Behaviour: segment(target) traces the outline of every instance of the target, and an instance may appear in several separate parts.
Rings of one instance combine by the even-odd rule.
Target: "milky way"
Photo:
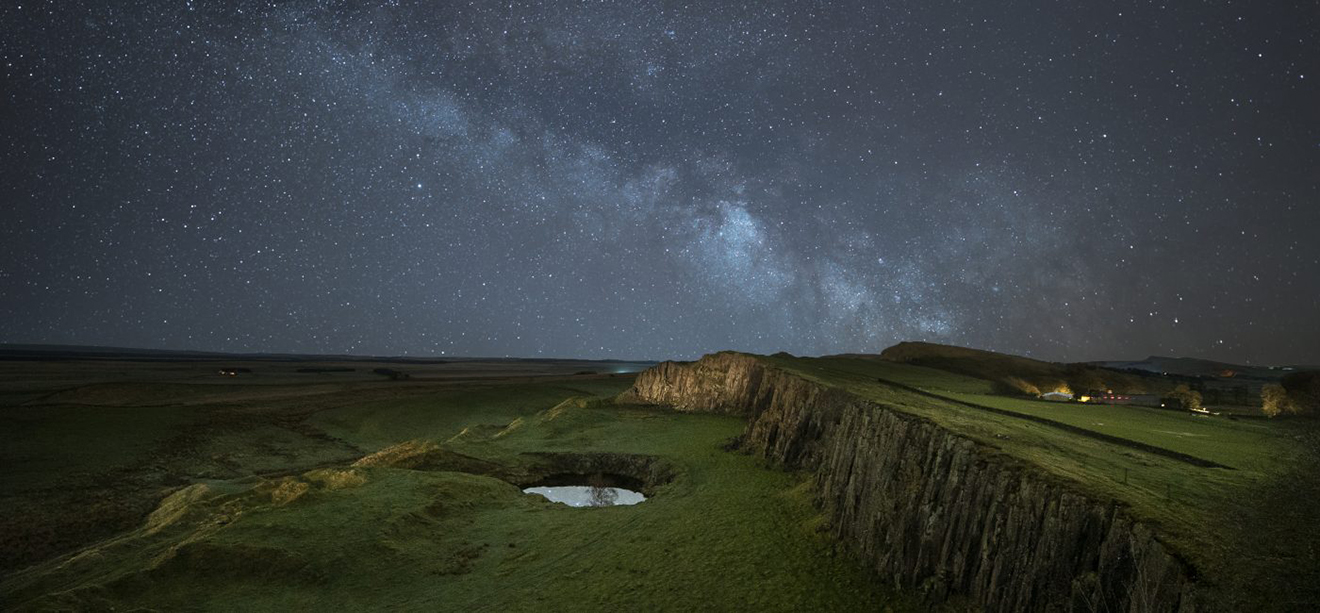
[[[5,117],[0,133],[0,341],[243,351],[683,359],[722,349],[808,354],[875,351],[905,338],[947,342],[1068,360],[1180,355],[1258,362],[1320,362],[1320,19],[1313,3],[1201,3],[917,2],[682,4],[629,2],[20,2],[0,7]]]

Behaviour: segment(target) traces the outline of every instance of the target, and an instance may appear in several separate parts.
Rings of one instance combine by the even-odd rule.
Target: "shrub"
[[[1017,394],[1035,396],[1039,396],[1041,392],[1037,386],[1021,378],[1013,376],[1008,376],[1000,381],[1003,391],[1012,394]]]
[[[1286,392],[1288,398],[1295,407],[1295,412],[1301,414],[1320,414],[1320,371],[1304,371],[1291,373],[1281,379],[1281,386]]]
[[[1298,412],[1295,404],[1288,398],[1288,394],[1283,386],[1278,384],[1267,384],[1262,389],[1261,395],[1262,405],[1262,412],[1268,417],[1272,418],[1282,414],[1289,414]]]
[[[1192,411],[1201,408],[1202,404],[1202,397],[1200,393],[1192,390],[1185,384],[1180,384],[1175,389],[1164,396],[1164,401],[1175,403],[1184,410]]]

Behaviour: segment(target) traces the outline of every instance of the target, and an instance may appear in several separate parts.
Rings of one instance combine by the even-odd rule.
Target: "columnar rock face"
[[[638,401],[672,406],[680,410],[744,414],[750,419],[739,446],[787,467],[814,471],[819,502],[836,537],[870,561],[882,577],[923,593],[936,603],[956,594],[971,598],[986,611],[1188,611],[1195,608],[1190,567],[1166,549],[1145,526],[1130,520],[1117,504],[1094,500],[1029,465],[1008,458],[928,421],[769,366],[752,356],[720,352],[693,363],[664,363],[639,375],[630,395]]]

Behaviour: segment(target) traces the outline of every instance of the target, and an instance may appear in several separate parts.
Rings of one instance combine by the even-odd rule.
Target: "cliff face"
[[[749,421],[740,445],[783,466],[814,471],[818,500],[836,537],[872,563],[881,576],[940,601],[952,595],[967,595],[988,611],[1186,611],[1194,609],[1191,570],[1160,543],[1146,527],[1132,521],[1113,503],[1090,499],[1029,466],[993,453],[982,445],[919,418],[765,365],[752,356],[721,352],[689,364],[665,363],[640,374],[631,393],[639,401],[673,406],[680,410],[745,414]]]

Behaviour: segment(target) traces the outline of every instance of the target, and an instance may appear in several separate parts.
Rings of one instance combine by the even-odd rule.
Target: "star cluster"
[[[1256,362],[1318,361],[1320,297],[1320,18],[1310,3],[806,2],[533,2],[131,1],[119,2],[16,2],[0,7],[0,52],[5,120],[0,132],[0,341],[250,351],[682,359],[721,349],[810,354],[877,351],[899,339],[950,342],[1068,361],[1176,354]]]

